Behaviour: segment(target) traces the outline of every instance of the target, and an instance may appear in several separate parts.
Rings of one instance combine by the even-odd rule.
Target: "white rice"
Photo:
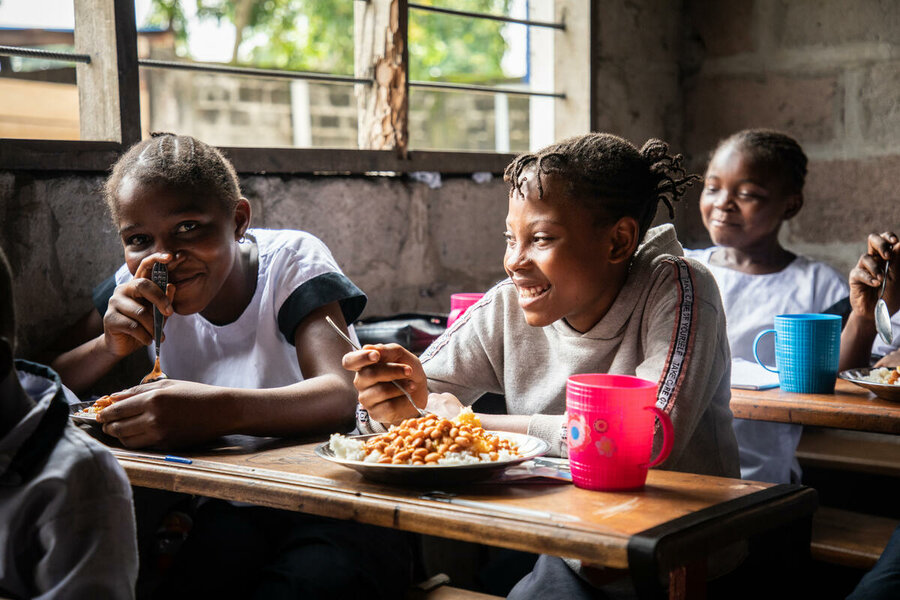
[[[329,442],[330,448],[337,458],[347,460],[362,461],[366,458],[365,453],[365,447],[363,441],[350,439],[340,434],[331,434]]]
[[[888,368],[882,367],[880,368],[874,369],[867,375],[861,378],[864,380],[873,383],[886,384],[890,384],[888,377],[895,370]]]

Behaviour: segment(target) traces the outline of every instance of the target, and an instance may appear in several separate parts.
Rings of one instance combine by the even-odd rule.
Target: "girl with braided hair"
[[[153,352],[153,306],[166,316],[160,366],[169,378],[141,385],[113,394],[114,403],[96,415],[104,430],[128,448],[186,446],[218,439],[221,435],[299,436],[352,429],[356,399],[350,376],[339,366],[344,344],[330,329],[326,316],[345,328],[360,315],[367,297],[342,273],[325,244],[303,231],[250,229],[251,207],[241,195],[235,170],[218,150],[192,137],[161,133],[136,144],[115,164],[106,186],[106,200],[123,245],[125,264],[93,293],[97,310],[90,310],[70,337],[78,346],[60,355],[52,364],[72,390],[82,392],[132,352]],[[375,598],[398,597],[411,579],[411,551],[403,532],[205,498],[194,513],[193,526],[168,572],[155,575],[162,581],[156,595],[163,598],[351,597],[363,588]],[[150,270],[156,261],[168,265],[169,285],[165,293],[150,280]],[[372,555],[368,550],[373,538],[391,550]],[[145,503],[158,504],[154,496]]]
[[[658,405],[671,415],[675,428],[675,446],[662,468],[718,475],[737,475],[737,460],[729,406],[729,361],[723,311],[715,283],[706,269],[685,259],[671,224],[650,228],[658,201],[671,207],[694,177],[685,175],[680,156],[669,156],[666,143],[652,139],[640,150],[623,138],[599,132],[572,138],[515,159],[505,171],[509,191],[504,267],[509,277],[496,285],[427,349],[420,359],[396,345],[372,345],[344,356],[344,366],[353,371],[359,396],[358,425],[363,431],[376,431],[416,414],[391,381],[399,382],[419,406],[450,417],[488,391],[506,395],[507,415],[481,415],[484,428],[526,433],[549,441],[553,455],[566,456],[564,413],[566,378],[573,373],[602,372],[632,375],[659,382]]]
[[[778,236],[782,223],[796,215],[803,205],[803,192],[807,159],[797,141],[784,133],[762,129],[751,129],[738,132],[720,142],[714,151],[706,172],[704,188],[700,200],[700,213],[714,246],[703,250],[687,250],[686,255],[706,264],[718,283],[728,321],[728,335],[733,359],[754,362],[753,341],[759,332],[772,327],[777,314],[841,312],[848,293],[847,279],[829,265],[795,255],[780,244]],[[777,483],[800,482],[800,468],[794,455],[803,428],[797,425],[735,419],[734,426],[739,445],[742,478]],[[774,346],[760,345],[760,357],[768,364],[774,364]]]
[[[391,382],[396,381],[410,393],[418,406],[450,418],[488,392],[505,395],[507,415],[478,415],[485,429],[527,433],[550,442],[552,455],[566,456],[565,390],[568,376],[577,373],[607,373],[631,375],[658,382],[657,405],[670,415],[675,430],[673,450],[660,468],[729,477],[740,474],[729,403],[730,367],[724,313],[714,279],[704,267],[684,258],[671,224],[650,228],[659,202],[671,209],[695,176],[684,175],[680,156],[670,156],[666,143],[651,139],[640,150],[623,138],[604,133],[593,133],[564,140],[534,153],[518,156],[504,172],[509,188],[504,267],[508,277],[493,287],[418,358],[398,345],[370,345],[344,356],[343,365],[356,373],[354,382],[359,394],[358,427],[364,432],[375,432],[417,414]],[[560,581],[573,573],[560,558],[541,556],[536,572],[514,590],[521,597],[576,597],[580,578],[561,595]],[[659,431],[653,443],[657,451],[662,440]]]

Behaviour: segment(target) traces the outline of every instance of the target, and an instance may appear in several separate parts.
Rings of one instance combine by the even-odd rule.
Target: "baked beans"
[[[450,453],[460,453],[492,461],[497,461],[502,453],[518,455],[518,451],[513,443],[485,431],[471,409],[465,409],[457,418],[451,421],[433,414],[405,420],[398,425],[392,426],[387,433],[370,438],[364,442],[365,456],[369,457],[375,453],[379,455],[375,462],[383,464],[400,464],[423,465],[436,464]]]

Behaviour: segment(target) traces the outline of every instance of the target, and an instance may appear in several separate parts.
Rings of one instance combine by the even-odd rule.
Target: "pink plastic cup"
[[[485,295],[482,293],[457,293],[451,295],[451,310],[448,317],[447,326],[450,327],[465,311],[468,308],[474,304]]]
[[[668,415],[655,406],[657,383],[630,376],[605,374],[579,374],[568,377],[566,392],[567,418],[567,441],[570,466],[574,484],[579,487],[594,490],[621,490],[638,489],[645,485],[648,469],[664,461],[671,451],[673,440],[673,427]],[[654,434],[654,417],[658,418],[663,428],[663,447],[655,460],[650,460]]]

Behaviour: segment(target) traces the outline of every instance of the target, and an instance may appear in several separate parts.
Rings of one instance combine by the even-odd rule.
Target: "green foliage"
[[[199,17],[246,24],[240,29],[235,62],[259,67],[344,74],[353,74],[354,1],[349,0],[194,0]],[[503,22],[480,19],[469,19],[411,9],[409,19],[410,79],[415,80],[436,80],[475,83],[487,83],[505,79],[500,63],[507,45],[501,34]],[[148,24],[169,28],[175,33],[180,56],[186,54],[187,24],[180,0],[153,0],[153,12]],[[494,14],[506,14],[511,0],[454,0],[450,2],[429,2],[434,5]],[[241,15],[242,5],[247,11]]]
[[[145,26],[157,27],[164,29],[173,31],[176,39],[176,50],[179,55],[186,55],[185,51],[187,39],[187,23],[185,15],[179,0],[153,0],[151,7],[151,12],[146,21]]]
[[[409,28],[410,80],[435,80],[474,83],[487,83],[505,79],[500,63],[506,48],[506,42],[500,33],[505,23],[483,19],[472,19],[410,9]],[[455,0],[451,2],[424,2],[432,5],[481,13],[508,14],[509,0]]]

